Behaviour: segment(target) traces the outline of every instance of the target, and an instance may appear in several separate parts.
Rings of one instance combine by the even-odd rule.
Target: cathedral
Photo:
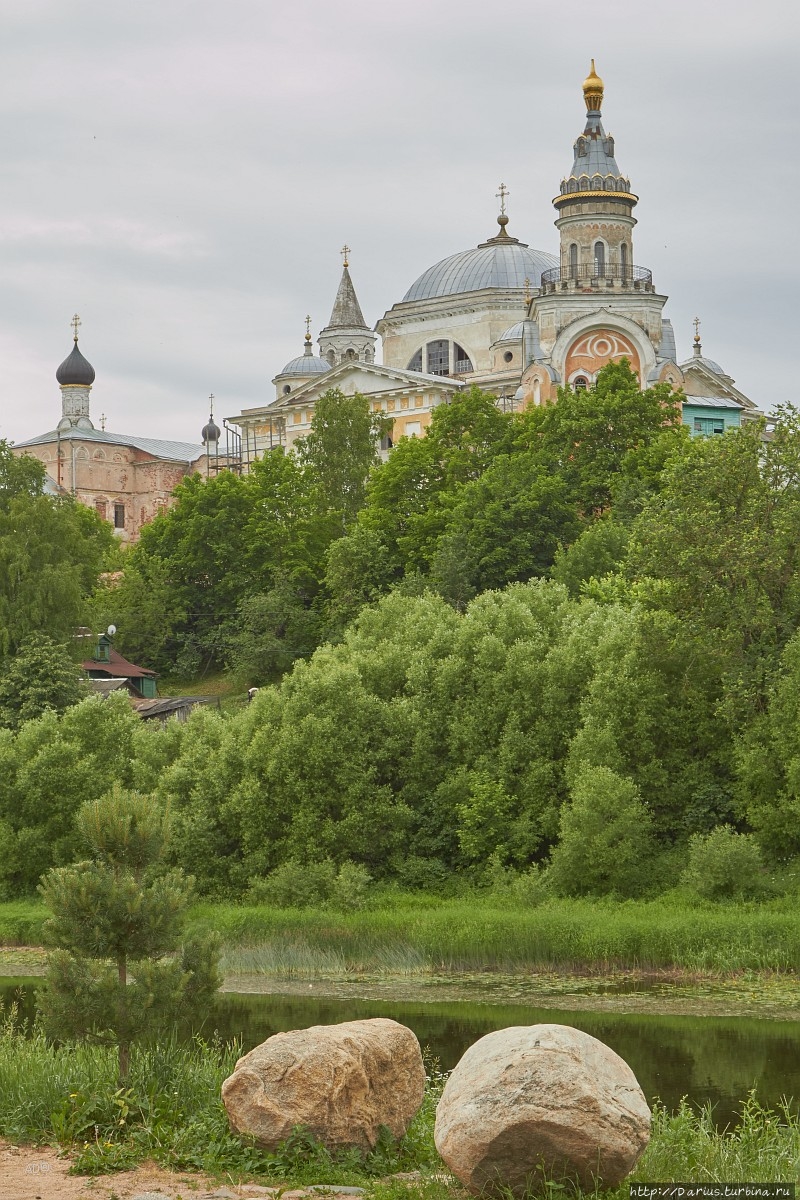
[[[705,356],[696,331],[692,357],[679,363],[673,329],[664,313],[667,300],[647,267],[636,265],[634,247],[636,194],[617,162],[615,143],[602,124],[603,83],[593,66],[583,86],[586,124],[574,143],[572,165],[553,200],[559,239],[556,255],[532,248],[509,232],[505,185],[500,185],[498,231],[477,246],[449,256],[429,267],[371,328],[364,319],[349,269],[349,247],[344,246],[342,275],[328,324],[319,332],[315,354],[307,317],[304,348],[273,377],[274,394],[267,402],[229,416],[221,432],[211,416],[201,433],[202,443],[167,441],[106,432],[104,418],[98,430],[90,417],[90,393],[96,373],[79,349],[76,316],[73,349],[56,373],[62,396],[62,413],[56,429],[14,446],[14,452],[36,455],[46,467],[49,491],[73,495],[111,523],[122,541],[136,541],[143,525],[170,504],[174,488],[186,474],[230,468],[242,470],[273,446],[288,446],[309,433],[316,399],[330,389],[367,396],[373,411],[393,421],[385,449],[402,437],[422,436],[436,407],[473,384],[494,394],[506,412],[554,402],[559,388],[590,389],[603,365],[626,358],[644,389],[660,381],[684,392],[683,419],[694,435],[714,435],[763,415],[718,363]]]
[[[617,162],[615,143],[602,124],[603,83],[593,66],[582,88],[586,110],[586,124],[574,143],[572,166],[553,201],[559,238],[558,254],[534,249],[509,233],[505,185],[500,185],[498,232],[473,248],[451,255],[427,269],[371,329],[365,322],[349,270],[349,248],[345,246],[343,272],[329,322],[318,336],[319,354],[315,354],[308,325],[302,354],[290,360],[274,378],[275,396],[269,403],[244,410],[226,420],[227,454],[246,464],[274,445],[289,445],[309,432],[316,398],[329,389],[368,397],[373,410],[393,417],[392,440],[423,434],[435,407],[472,383],[494,394],[507,410],[554,402],[559,387],[590,388],[604,364],[626,358],[644,389],[662,381],[684,392],[683,418],[693,434],[716,434],[762,415],[719,364],[704,355],[697,331],[691,359],[679,363],[673,329],[664,313],[667,297],[658,291],[649,268],[635,264],[634,244],[636,194]]]

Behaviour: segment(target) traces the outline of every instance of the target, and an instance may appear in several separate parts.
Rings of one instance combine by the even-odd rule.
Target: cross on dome
[[[72,325],[74,332],[74,340],[77,344],[78,338],[78,329],[82,323],[77,313],[73,317],[70,323]]]
[[[505,202],[506,198],[510,193],[505,184],[501,182],[498,193],[496,193],[496,198],[500,199],[501,215],[506,215],[506,206]]]
[[[349,253],[351,252],[351,248],[345,243],[340,252],[343,258],[343,263],[344,267],[349,267]]]

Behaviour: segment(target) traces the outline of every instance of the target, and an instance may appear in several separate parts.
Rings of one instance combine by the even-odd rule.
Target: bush
[[[646,889],[649,878],[649,866],[654,856],[651,818],[635,784],[606,767],[591,767],[583,770],[574,784],[571,802],[561,811],[561,840],[552,853],[549,880],[557,894],[574,896],[615,894],[627,897],[639,894]]]
[[[252,878],[247,898],[250,903],[265,904],[280,908],[302,908],[325,907],[354,910],[362,907],[372,878],[364,866],[347,861],[339,868],[329,859],[314,863],[303,863],[293,859],[282,864],[264,878]]]
[[[763,893],[768,885],[760,849],[753,835],[737,833],[730,825],[720,825],[706,835],[696,834],[690,838],[688,864],[681,877],[681,883],[702,898],[713,899],[753,896]]]

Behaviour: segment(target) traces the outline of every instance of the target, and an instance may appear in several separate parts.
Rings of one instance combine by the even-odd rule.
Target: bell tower
[[[589,279],[610,274],[624,281],[633,277],[633,230],[636,224],[632,211],[639,198],[631,192],[629,179],[622,174],[615,160],[614,138],[605,133],[601,119],[604,84],[597,74],[593,59],[590,72],[582,86],[587,111],[586,126],[574,144],[574,159],[571,173],[562,180],[559,195],[552,201],[558,213],[556,225],[560,233],[561,271],[576,279]]]

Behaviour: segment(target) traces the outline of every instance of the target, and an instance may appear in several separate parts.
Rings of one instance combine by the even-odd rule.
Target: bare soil
[[[237,1198],[279,1197],[283,1200],[322,1199],[319,1194],[307,1189],[290,1190],[249,1184],[221,1183],[201,1174],[166,1171],[152,1164],[145,1164],[134,1170],[96,1177],[74,1176],[69,1174],[70,1159],[49,1147],[19,1146],[0,1139],[0,1200],[133,1200],[138,1197],[154,1200],[158,1196],[166,1200],[230,1200]],[[331,1187],[325,1194],[336,1197],[336,1187]],[[355,1200],[351,1194],[340,1200]]]

